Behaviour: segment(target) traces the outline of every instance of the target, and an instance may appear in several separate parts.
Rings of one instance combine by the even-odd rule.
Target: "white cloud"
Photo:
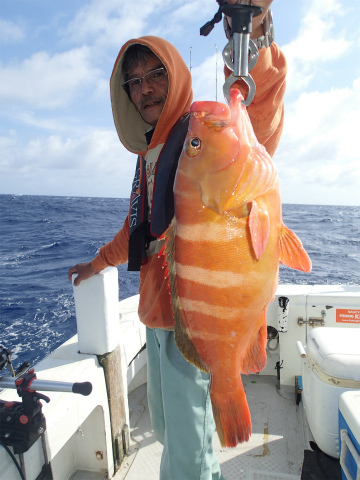
[[[0,19],[0,43],[8,44],[20,42],[24,40],[25,36],[23,29],[18,25],[11,21]]]
[[[322,66],[328,62],[332,62],[343,55],[352,43],[345,38],[345,32],[339,32],[335,20],[339,16],[344,14],[344,7],[339,0],[322,0],[310,1],[304,2],[303,11],[306,12],[302,18],[298,35],[288,44],[283,46],[282,49],[287,59],[288,67],[288,89],[294,90],[298,90],[306,88],[314,77],[320,74]]]
[[[100,169],[104,172],[111,173],[117,170],[119,164],[131,154],[123,149],[115,132],[106,130],[94,130],[84,135],[76,137],[58,135],[38,136],[25,143],[21,142],[17,134],[13,131],[9,133],[8,137],[0,137],[0,151],[1,165],[15,167],[21,171],[38,168],[59,169],[69,169],[73,170],[82,169],[94,172]]]
[[[66,39],[75,44],[85,44],[92,45],[97,55],[106,55],[113,48],[117,49],[129,39],[145,35],[154,35],[162,37],[174,42],[181,50],[181,46],[190,36],[195,37],[197,42],[200,42],[199,29],[204,21],[211,19],[217,9],[216,3],[211,1],[195,0],[138,0],[136,5],[130,2],[120,2],[116,0],[93,0],[80,8],[73,21],[69,23],[66,32]]]
[[[358,164],[354,162],[342,164],[336,163],[331,163],[328,165],[321,165],[317,167],[309,169],[306,173],[305,178],[305,183],[312,184],[320,184],[328,186],[339,186],[344,188],[358,185],[360,178],[360,169]]]
[[[298,34],[292,42],[282,47],[288,62],[287,91],[285,105],[285,127],[275,159],[278,164],[284,198],[295,202],[352,205],[360,205],[360,165],[355,145],[360,121],[360,79],[353,80],[356,71],[351,55],[356,55],[356,30],[344,30],[354,13],[349,9],[358,9],[355,2],[348,2],[337,0],[308,0],[301,5],[303,13]]]
[[[139,0],[136,4],[129,2],[120,2],[117,0],[93,0],[82,7],[68,27],[67,32],[71,41],[75,43],[93,43],[99,46],[120,46],[127,40],[131,38],[136,38],[141,32],[144,25],[144,21],[152,12],[161,8],[162,0],[156,0],[151,1],[145,0]],[[133,13],[136,9],[136,15]]]
[[[94,130],[82,136],[74,137],[57,135],[39,136],[23,143],[14,131],[9,132],[8,137],[0,137],[0,192],[5,193],[17,193],[62,195],[66,194],[81,195],[95,195],[106,196],[106,190],[111,197],[116,192],[118,197],[128,197],[131,185],[131,180],[135,168],[136,156],[128,152],[121,145],[115,132],[106,130]],[[20,177],[22,182],[17,182]]]
[[[296,101],[286,107],[286,120],[283,135],[275,158],[278,165],[284,190],[294,197],[296,190],[303,201],[309,196],[314,199],[319,195],[318,203],[360,205],[360,165],[358,152],[356,146],[360,121],[360,79],[356,79],[350,87],[322,92],[311,92],[301,94]],[[326,186],[329,190],[324,194]]]
[[[69,127],[72,126],[73,131],[76,128],[74,124],[74,118],[59,118],[58,116],[54,118],[48,117],[43,116],[45,115],[36,115],[31,111],[22,109],[16,111],[16,113],[8,116],[12,121],[19,122],[27,127],[34,127],[38,129],[49,131],[69,131]]]
[[[181,1],[177,0],[172,2],[167,1],[162,3],[161,8],[163,19],[162,23],[156,22],[156,29],[150,21],[149,27],[155,30],[153,34],[161,36],[169,36],[178,35],[180,39],[180,43],[190,37],[195,37],[199,44],[202,40],[199,35],[199,29],[206,21],[211,20],[217,10],[218,5],[211,1],[204,2],[203,0],[193,0]],[[222,31],[223,38],[225,42],[225,36]]]
[[[293,103],[286,105],[286,119],[284,135],[296,142],[302,139],[312,137],[312,141],[318,143],[320,135],[329,136],[334,139],[331,125],[336,126],[336,129],[341,128],[338,121],[341,113],[347,104],[353,101],[354,92],[349,88],[342,89],[333,89],[323,92],[314,91],[301,93]]]
[[[37,38],[30,38],[26,49],[11,48],[12,60],[4,56],[0,65],[0,102],[3,107],[0,135],[0,192],[8,192],[13,184],[15,193],[29,193],[75,195],[128,196],[136,158],[122,147],[116,135],[110,114],[109,79],[118,48],[129,38],[152,34],[166,38],[176,46],[186,61],[192,48],[192,74],[195,100],[215,100],[216,70],[215,44],[219,45],[218,60],[218,101],[223,102],[223,66],[221,51],[226,42],[222,27],[218,25],[207,39],[199,36],[198,29],[215,14],[217,5],[213,0],[140,0],[135,4],[117,0],[86,0],[72,7],[72,20],[62,31],[58,30],[68,12],[55,6],[46,19],[24,18],[23,25],[9,21],[0,24],[0,42],[22,42],[30,23],[36,28]],[[283,47],[289,66],[285,128],[276,157],[286,200],[313,203],[319,194],[318,203],[342,203],[344,185],[354,192],[359,184],[359,162],[355,148],[360,120],[360,78],[351,83],[356,76],[356,33],[355,14],[349,15],[348,9],[358,10],[356,0],[304,0],[296,5],[297,17],[301,18],[299,32],[285,32],[292,41]],[[279,11],[274,1],[275,28],[287,23],[280,6],[289,0],[279,0]],[[351,60],[351,73],[338,67]],[[343,31],[351,18],[353,28]],[[360,204],[353,196],[348,203]],[[55,52],[65,46],[69,51]]]
[[[93,66],[91,62],[91,51],[87,46],[61,53],[57,53],[52,56],[44,52],[39,52],[19,63],[6,66],[0,66],[0,99],[3,104],[7,103],[27,105],[37,109],[52,109],[67,106],[80,90],[91,85],[95,85],[101,76],[101,71]]]

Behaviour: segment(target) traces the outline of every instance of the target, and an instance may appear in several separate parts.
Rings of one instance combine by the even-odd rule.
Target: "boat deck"
[[[252,428],[253,432],[249,442],[239,445],[233,449],[221,447],[216,434],[214,436],[214,447],[221,465],[224,477],[228,480],[300,480],[304,448],[307,443],[309,434],[303,418],[303,410],[301,405],[296,406],[294,388],[283,386],[279,392],[276,387],[276,376],[250,375],[243,379],[252,418]],[[144,480],[158,480],[162,445],[156,441],[152,432],[147,404],[146,391],[146,384],[143,384],[129,394],[130,424],[132,442],[129,455],[124,462],[114,478],[118,480]]]

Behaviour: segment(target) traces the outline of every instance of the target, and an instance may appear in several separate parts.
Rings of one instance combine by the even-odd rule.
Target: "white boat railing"
[[[137,315],[139,296],[134,296],[119,302],[118,270],[112,266],[74,288],[75,307],[78,334],[63,344],[37,365],[35,369],[39,380],[66,382],[92,382],[92,393],[86,397],[62,392],[50,392],[51,402],[42,406],[47,426],[44,436],[48,457],[52,466],[54,479],[70,478],[77,471],[101,472],[104,478],[111,478],[127,451],[129,443],[129,416],[128,393],[146,380],[145,328]],[[295,376],[301,373],[302,365],[306,360],[306,346],[309,333],[320,326],[345,328],[360,327],[360,294],[358,286],[338,286],[280,285],[268,310],[267,321],[278,333],[277,342],[273,341],[269,346],[268,365],[262,374],[275,376],[278,363],[280,376],[279,387],[293,385]],[[24,455],[24,463],[28,480],[36,479],[44,465],[40,439]],[[6,451],[0,448],[0,479],[13,480],[20,478]],[[1,399],[7,401],[19,401],[15,390],[6,389],[1,392]]]

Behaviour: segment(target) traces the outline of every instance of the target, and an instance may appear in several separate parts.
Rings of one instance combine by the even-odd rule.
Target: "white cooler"
[[[342,470],[342,476],[343,480],[360,478],[360,390],[355,391],[348,391],[342,394],[339,401],[339,419],[340,459],[340,463]]]
[[[341,394],[347,391],[360,389],[360,328],[338,328],[318,327],[311,331],[308,338],[305,358],[302,365],[302,375],[303,387],[302,398],[308,422],[315,441],[321,450],[332,457],[339,458],[340,454],[339,443],[339,399]]]

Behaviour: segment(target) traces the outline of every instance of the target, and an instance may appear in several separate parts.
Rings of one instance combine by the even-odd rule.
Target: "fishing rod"
[[[224,96],[229,103],[230,99],[230,88],[236,81],[241,80],[245,82],[248,87],[248,96],[241,102],[246,106],[250,105],[255,95],[256,85],[249,72],[255,65],[258,58],[258,49],[255,43],[249,38],[252,31],[252,18],[262,14],[262,8],[257,6],[238,4],[228,4],[223,0],[217,0],[219,8],[213,19],[200,28],[200,35],[206,36],[211,32],[215,25],[221,21],[224,13],[224,25],[229,41],[222,53],[225,64],[232,72],[227,78],[223,87]],[[226,17],[231,17],[231,31],[227,23]]]
[[[21,401],[8,401],[0,400],[0,444],[7,452],[17,468],[22,479],[26,479],[24,458],[23,454],[41,437],[41,440],[45,463],[42,470],[43,478],[52,479],[51,466],[48,459],[44,434],[46,430],[46,420],[42,410],[41,400],[50,403],[50,398],[36,391],[70,392],[87,396],[92,392],[92,386],[91,382],[74,383],[37,379],[34,368],[29,369],[29,363],[25,362],[14,372],[10,356],[11,352],[0,344],[0,372],[7,366],[10,372],[11,377],[0,376],[0,388],[16,389]],[[12,447],[14,454],[19,454],[20,460],[20,466],[9,448]]]

